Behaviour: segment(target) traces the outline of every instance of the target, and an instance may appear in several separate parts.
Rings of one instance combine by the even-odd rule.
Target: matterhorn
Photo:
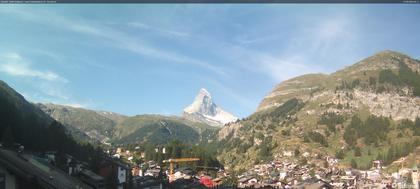
[[[205,123],[212,126],[223,126],[228,123],[237,121],[239,119],[232,114],[225,111],[214,103],[210,94],[205,88],[201,88],[193,103],[184,109],[183,116],[185,118],[192,121]]]

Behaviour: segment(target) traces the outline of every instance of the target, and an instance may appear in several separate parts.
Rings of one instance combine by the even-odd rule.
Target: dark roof
[[[304,188],[307,189],[319,189],[324,188],[325,184],[326,183],[312,183],[314,184],[305,185]]]
[[[112,158],[110,157],[106,157],[105,159],[105,163],[106,162],[110,163],[115,164],[127,170],[131,170],[131,166],[128,164],[123,162],[119,159]]]
[[[96,181],[102,181],[105,179],[101,176],[100,176],[89,170],[84,169],[84,170],[81,171],[81,174],[83,174]]]
[[[62,171],[42,161],[38,157],[28,154],[24,154],[18,153],[14,151],[4,149],[0,149],[0,165],[5,167],[20,178],[21,178],[29,182],[33,182],[38,184],[42,186],[43,188],[52,189],[58,188],[63,189],[71,189],[78,188],[87,189],[92,189],[75,178],[67,175]]]

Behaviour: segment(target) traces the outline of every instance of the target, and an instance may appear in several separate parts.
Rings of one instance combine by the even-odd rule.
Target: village
[[[91,188],[100,189],[112,187],[125,189],[134,188],[244,188],[294,188],[311,189],[334,188],[361,188],[365,189],[384,188],[419,188],[419,179],[418,168],[416,164],[402,166],[396,172],[388,173],[382,161],[374,160],[369,170],[359,170],[340,166],[340,160],[330,156],[303,161],[295,157],[292,151],[284,151],[282,155],[283,161],[274,161],[258,164],[238,174],[234,175],[220,167],[204,167],[197,164],[199,158],[182,158],[165,160],[161,162],[153,161],[134,161],[135,158],[144,159],[146,154],[136,148],[132,151],[121,148],[106,151],[107,156],[99,165],[99,174],[95,173],[89,169],[86,162],[82,162],[69,155],[60,156],[54,151],[50,151],[40,154],[32,154],[24,151],[24,146],[13,149],[0,148],[0,168],[10,170],[10,174],[4,176],[6,181],[11,180],[18,180],[29,185],[38,184],[33,182],[30,178],[34,177],[42,180],[41,184],[54,186],[60,188],[64,185],[73,185],[79,188]],[[321,157],[317,154],[312,154],[305,152],[302,157],[316,156]],[[165,153],[165,148],[156,148],[156,150]],[[397,161],[403,165],[404,157]],[[110,180],[115,182],[110,185]],[[65,163],[60,165],[60,161]]]
[[[149,161],[138,164],[133,162],[135,152],[118,148],[113,156],[125,159],[131,162],[132,167],[131,172],[134,183],[142,188],[155,186],[159,186],[162,180],[167,179],[171,182],[188,183],[200,183],[202,186],[223,188],[231,186],[241,188],[329,188],[362,188],[366,189],[381,188],[419,188],[419,181],[418,168],[415,164],[402,167],[395,172],[387,173],[386,168],[381,160],[376,160],[372,162],[372,167],[368,170],[361,170],[349,168],[345,168],[339,164],[341,160],[330,156],[303,161],[294,157],[294,152],[290,151],[284,151],[282,155],[284,161],[273,161],[255,165],[251,168],[237,175],[232,175],[227,171],[221,168],[203,169],[192,162],[183,163],[183,166],[176,167],[171,175],[171,170],[162,168],[166,165],[155,161]],[[321,157],[317,154],[311,154],[307,152],[300,155],[303,157],[316,156]],[[137,152],[141,158],[145,157],[145,152]],[[163,147],[160,152],[165,153],[165,149]],[[403,156],[399,161],[405,161]]]

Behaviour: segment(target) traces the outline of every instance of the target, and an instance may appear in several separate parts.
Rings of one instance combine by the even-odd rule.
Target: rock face
[[[401,63],[405,65],[416,73],[420,73],[420,61],[403,54],[394,51],[386,50],[377,53],[354,64],[344,69],[338,71],[329,75],[323,74],[308,74],[287,80],[279,84],[263,99],[256,111],[263,111],[271,108],[280,106],[285,101],[293,97],[301,99],[305,101],[310,100],[321,94],[325,95],[328,91],[331,97],[335,96],[330,94],[331,92],[336,93],[341,91],[336,87],[341,85],[345,81],[363,80],[367,81],[372,77],[378,80],[378,75],[381,70],[392,70],[397,73]],[[415,97],[409,95],[411,88],[403,87],[397,87],[397,90],[406,90],[405,94],[396,94],[396,92],[386,91],[390,94],[378,94],[370,89],[367,85],[359,86],[359,90],[353,91],[346,91],[357,98],[360,97],[360,103],[368,107],[371,112],[376,115],[395,117],[396,120],[405,119],[414,119],[418,115],[418,102]],[[386,106],[380,105],[386,102]]]
[[[205,123],[214,126],[222,126],[228,123],[238,120],[238,118],[229,113],[225,111],[214,103],[210,94],[205,88],[201,88],[193,103],[184,109],[183,113],[183,117],[187,119],[192,121]]]
[[[360,102],[368,107],[370,112],[375,115],[380,116],[390,117],[394,120],[399,120],[408,119],[413,121],[420,116],[420,97],[410,97],[404,96],[394,93],[388,93],[378,94],[362,91],[356,90],[354,93],[355,98]]]

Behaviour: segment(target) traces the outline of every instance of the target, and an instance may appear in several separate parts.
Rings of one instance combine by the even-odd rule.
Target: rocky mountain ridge
[[[355,64],[331,74],[309,74],[290,79],[279,84],[262,100],[257,112],[239,122],[228,124],[219,131],[217,138],[221,145],[220,158],[226,166],[236,170],[251,166],[256,162],[272,159],[280,160],[285,158],[283,154],[298,149],[314,155],[321,154],[332,156],[342,148],[346,158],[342,163],[349,165],[351,158],[355,158],[362,168],[368,166],[368,160],[376,159],[378,154],[387,152],[389,145],[400,145],[415,141],[419,138],[417,128],[408,125],[420,123],[417,118],[420,117],[420,95],[416,92],[420,86],[420,78],[419,71],[420,61],[410,58],[406,55],[392,51],[382,51]],[[382,139],[375,139],[377,147],[372,147],[368,139],[361,140],[363,134],[354,135],[355,130],[364,128],[355,127],[352,131],[351,127],[359,117],[367,129],[384,120],[391,125],[385,133],[381,135]],[[370,153],[362,154],[362,158],[356,157],[351,153],[356,147],[372,149]],[[356,143],[351,142],[351,137],[358,139]],[[411,127],[412,131],[406,129]],[[238,153],[243,155],[237,157]]]
[[[42,103],[35,104],[42,110],[56,120],[62,123],[67,127],[85,134],[91,139],[104,143],[108,142],[113,136],[114,129],[116,125],[126,118],[126,116],[111,112],[99,111],[91,110],[87,109],[49,103],[42,104]]]

